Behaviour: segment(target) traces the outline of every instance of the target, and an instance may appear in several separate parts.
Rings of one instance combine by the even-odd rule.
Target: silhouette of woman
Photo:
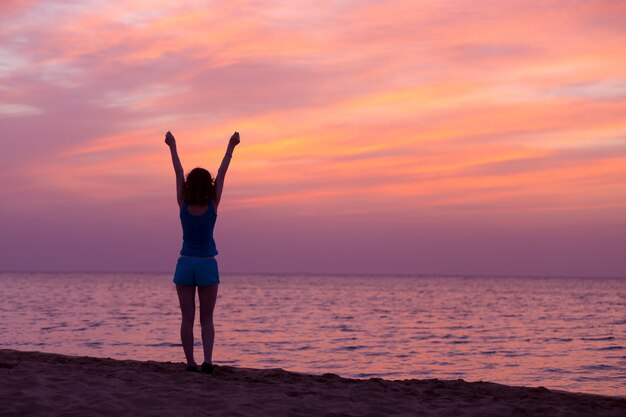
[[[212,356],[214,337],[213,313],[218,293],[219,275],[217,263],[215,257],[218,253],[213,237],[213,232],[217,215],[217,210],[222,194],[225,176],[231,160],[234,149],[240,142],[239,133],[235,132],[230,138],[226,152],[214,181],[209,172],[202,168],[196,168],[189,172],[186,179],[178,154],[174,136],[168,131],[165,137],[165,142],[169,147],[176,178],[176,192],[183,234],[183,242],[173,279],[178,295],[182,317],[180,335],[187,364],[187,371],[197,372],[198,368],[194,359],[193,347],[194,341],[193,328],[195,316],[195,294],[197,286],[200,309],[200,317],[204,357],[204,361],[201,366],[201,372],[213,373]]]

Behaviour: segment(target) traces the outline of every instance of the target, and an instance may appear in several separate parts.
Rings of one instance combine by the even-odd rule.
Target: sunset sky
[[[185,171],[201,165],[215,173],[232,131],[240,131],[242,142],[235,153],[227,179],[215,234],[223,272],[467,274],[626,276],[626,2],[622,1],[206,1],[3,0],[0,4],[0,179],[0,270],[173,271],[181,240],[172,167],[163,137],[168,129],[175,135]]]

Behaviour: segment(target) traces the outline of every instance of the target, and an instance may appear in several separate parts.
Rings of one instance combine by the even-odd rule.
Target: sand
[[[47,353],[0,350],[0,416],[18,416],[238,416],[482,416],[626,416],[626,398],[570,393],[539,388],[516,387],[486,382],[466,382],[462,380],[418,380],[390,381],[379,379],[359,380],[342,378],[333,374],[317,376],[288,372],[281,369],[252,369],[217,366],[214,375],[187,373],[182,363],[146,362],[60,355]]]

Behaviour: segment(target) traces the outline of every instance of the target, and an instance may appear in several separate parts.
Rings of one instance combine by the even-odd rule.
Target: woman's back
[[[180,255],[184,256],[199,257],[210,257],[218,254],[213,235],[217,215],[215,205],[211,202],[206,206],[189,205],[183,201],[180,207],[180,218],[183,231],[183,243]]]

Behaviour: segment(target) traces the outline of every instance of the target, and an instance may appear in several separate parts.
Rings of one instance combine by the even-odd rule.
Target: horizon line
[[[244,275],[261,276],[303,276],[320,277],[324,276],[343,277],[352,277],[357,276],[370,277],[394,277],[417,278],[514,278],[539,279],[545,278],[552,279],[626,279],[626,276],[606,275],[599,275],[595,276],[589,275],[527,274],[507,274],[447,273],[365,273],[354,272],[352,273],[344,272],[227,272],[221,271],[220,275],[229,275],[240,276]],[[173,271],[163,271],[101,270],[69,270],[65,271],[61,270],[0,270],[0,274],[108,274],[139,274],[143,275],[154,274],[173,274]]]

